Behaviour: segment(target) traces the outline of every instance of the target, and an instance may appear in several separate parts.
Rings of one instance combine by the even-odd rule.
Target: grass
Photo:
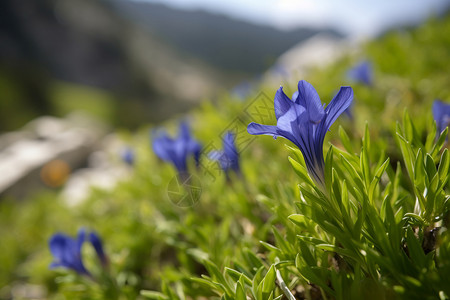
[[[2,266],[0,273],[0,298],[10,298],[15,288],[33,284],[44,287],[46,298],[54,299],[239,299],[449,299],[450,291],[447,283],[450,273],[450,246],[448,233],[449,189],[448,176],[449,160],[445,133],[438,140],[431,110],[432,101],[437,97],[448,102],[450,98],[450,77],[445,67],[450,65],[450,17],[428,21],[417,29],[393,32],[366,44],[360,57],[347,57],[324,69],[315,70],[306,78],[292,78],[280,84],[292,92],[298,80],[305,79],[314,84],[324,102],[328,102],[339,86],[351,84],[355,95],[352,119],[341,116],[325,140],[326,191],[318,189],[306,173],[301,153],[287,141],[263,136],[254,138],[245,133],[246,125],[257,117],[253,109],[265,101],[272,102],[277,87],[263,86],[243,102],[237,102],[226,96],[215,104],[207,103],[189,114],[193,135],[209,149],[221,146],[220,138],[225,129],[234,128],[238,134],[243,179],[232,178],[231,182],[203,155],[200,169],[190,166],[191,172],[201,180],[202,194],[197,205],[185,208],[177,207],[167,198],[167,186],[176,173],[171,166],[158,160],[149,146],[148,129],[145,125],[127,139],[136,151],[136,161],[130,176],[110,191],[94,190],[83,203],[75,207],[66,207],[56,192],[37,195],[21,203],[5,200],[0,203],[0,259]],[[81,277],[69,270],[47,270],[52,259],[46,243],[53,233],[60,231],[74,236],[80,227],[94,229],[102,237],[110,262],[109,270],[103,270],[88,243],[83,248],[83,259],[96,280]],[[58,99],[68,98],[65,109],[80,105],[98,107],[98,114],[107,118],[111,112],[102,109],[109,96],[61,85]],[[347,70],[360,59],[368,59],[373,62],[375,79],[372,87],[350,82],[345,76]],[[174,129],[178,121],[174,120],[164,125]],[[269,113],[266,124],[275,121]]]

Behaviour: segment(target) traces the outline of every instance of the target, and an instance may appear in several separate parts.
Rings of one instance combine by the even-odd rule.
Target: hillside
[[[224,70],[254,74],[265,71],[283,52],[300,42],[319,33],[325,33],[342,38],[342,34],[332,29],[299,28],[294,30],[284,31],[268,26],[259,25],[231,18],[224,15],[216,14],[200,10],[185,10],[170,8],[162,4],[144,2],[129,0],[111,0],[119,11],[145,28],[150,32],[182,51],[199,58],[212,65]]]

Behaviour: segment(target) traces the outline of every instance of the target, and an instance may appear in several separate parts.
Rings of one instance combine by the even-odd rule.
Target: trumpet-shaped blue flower
[[[349,70],[347,74],[349,78],[357,82],[360,82],[367,85],[372,85],[373,79],[373,75],[372,66],[370,62],[368,61],[362,61],[351,69]]]
[[[64,267],[73,270],[82,275],[90,275],[84,266],[82,261],[81,250],[83,243],[85,239],[85,232],[82,228],[78,233],[78,235],[76,239],[61,233],[57,233],[52,236],[49,241],[49,247],[54,259],[49,268]]]
[[[188,156],[193,155],[197,164],[198,164],[201,150],[201,145],[196,140],[191,137],[187,123],[182,122],[180,125],[180,131],[179,136],[175,139],[168,136],[166,132],[163,132],[153,139],[153,149],[155,153],[160,159],[173,163],[179,173],[187,173],[187,160]]]
[[[131,166],[134,165],[135,157],[135,153],[133,149],[129,147],[125,147],[121,152],[121,157],[124,162]]]
[[[228,177],[228,171],[233,171],[240,174],[239,158],[239,154],[235,144],[235,136],[232,132],[228,131],[225,135],[223,139],[223,151],[213,151],[209,153],[209,158],[219,162],[221,169],[225,172]]]
[[[100,237],[94,232],[90,232],[88,237],[86,238],[86,233],[84,229],[80,229],[76,239],[61,233],[57,233],[52,236],[49,241],[49,248],[55,260],[50,265],[51,269],[58,267],[63,267],[74,270],[81,275],[92,276],[84,266],[81,252],[82,246],[86,239],[91,243],[95,250],[104,268],[108,265],[107,256],[105,255]]]
[[[450,104],[445,103],[439,100],[435,100],[432,107],[433,116],[437,126],[437,131],[438,137],[440,134],[444,129],[450,125]]]
[[[324,167],[323,146],[324,138],[330,127],[342,112],[344,112],[351,103],[353,98],[353,91],[351,87],[341,87],[337,94],[325,108],[313,86],[302,79],[298,84],[298,93],[295,93],[293,100],[286,96],[281,86],[277,91],[274,99],[275,113],[278,125],[274,126],[257,124],[252,122],[248,126],[247,131],[253,135],[270,135],[275,138],[281,136],[289,140],[297,146],[303,154],[306,164],[309,173],[316,182],[324,185]]]
[[[97,255],[101,262],[104,268],[105,267],[108,265],[108,260],[103,249],[103,245],[101,239],[96,232],[91,232],[89,235],[89,240],[94,248],[97,254]]]

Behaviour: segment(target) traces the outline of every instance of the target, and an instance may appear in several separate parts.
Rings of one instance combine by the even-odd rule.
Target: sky
[[[450,4],[450,0],[380,0],[376,1],[362,0],[139,0],[137,1],[157,2],[182,9],[199,9],[222,14],[255,23],[271,25],[280,29],[290,29],[302,26],[308,26],[319,27],[332,26],[346,33],[358,36],[372,36],[393,25],[417,23],[433,14],[437,14]]]

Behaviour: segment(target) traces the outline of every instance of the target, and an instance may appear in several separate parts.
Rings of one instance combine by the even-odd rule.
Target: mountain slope
[[[332,35],[341,37],[342,35],[333,29],[325,29],[321,30],[309,28],[304,28],[288,31],[282,31],[268,26],[258,25],[199,10],[191,11],[172,8],[160,4],[127,0],[111,0],[118,11],[139,24],[163,40],[171,44],[175,47],[189,54],[200,58],[210,64],[228,71],[237,71],[249,73],[259,73],[264,71],[274,62],[276,58],[289,48],[306,39],[320,32],[326,32]]]

